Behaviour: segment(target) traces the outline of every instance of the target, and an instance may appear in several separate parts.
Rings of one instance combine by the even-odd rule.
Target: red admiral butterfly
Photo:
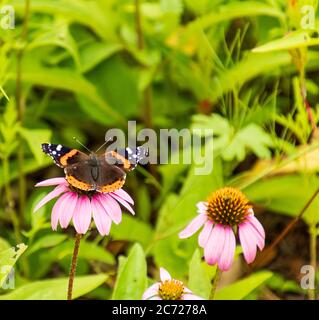
[[[66,175],[66,179],[70,185],[78,189],[86,191],[90,191],[92,190],[104,193],[108,192],[112,192],[119,189],[124,185],[126,176],[126,171],[130,171],[134,169],[139,161],[147,156],[147,152],[144,148],[140,147],[135,148],[135,150],[128,148],[122,150],[106,152],[102,155],[96,155],[94,152],[88,155],[78,150],[67,147],[60,144],[51,144],[45,143],[41,145],[43,152],[51,156],[54,161],[58,166],[63,168]]]

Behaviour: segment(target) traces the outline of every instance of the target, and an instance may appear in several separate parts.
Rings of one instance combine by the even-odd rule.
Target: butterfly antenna
[[[94,153],[89,149],[83,144],[75,137],[73,137],[73,139],[88,151],[91,153]]]
[[[104,146],[111,140],[113,139],[111,138],[110,138],[104,142],[95,152],[96,153]]]

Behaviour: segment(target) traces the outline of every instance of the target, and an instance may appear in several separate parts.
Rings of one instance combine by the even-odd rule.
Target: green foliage
[[[8,276],[16,262],[19,258],[25,251],[27,248],[26,244],[20,243],[22,244],[18,244],[16,248],[15,247],[11,248],[5,249],[0,250],[0,268],[1,272],[0,285],[0,288],[6,280]]]
[[[145,290],[147,285],[146,266],[145,256],[141,245],[135,244],[128,255],[127,259],[121,261],[118,273],[117,278],[112,297],[114,299],[121,300],[135,300],[141,299],[142,295]]]
[[[139,167],[128,175],[124,188],[134,199],[136,216],[129,215],[123,208],[123,220],[118,226],[113,223],[108,237],[99,237],[93,224],[81,241],[74,297],[109,299],[140,299],[147,286],[158,278],[158,268],[165,267],[174,278],[182,280],[197,295],[208,298],[215,269],[205,263],[198,245],[198,233],[188,239],[179,239],[178,234],[197,214],[196,204],[222,186],[235,186],[243,190],[263,222],[271,212],[281,221],[297,216],[318,187],[318,132],[315,128],[319,120],[318,97],[319,93],[318,76],[319,61],[318,14],[313,28],[306,30],[301,27],[302,5],[318,6],[318,0],[300,0],[293,6],[284,1],[266,0],[255,1],[245,0],[156,0],[152,1],[80,0],[31,0],[30,14],[26,17],[25,0],[12,0],[16,14],[16,27],[11,30],[0,29],[0,249],[0,266],[9,265],[0,285],[14,265],[16,281],[14,291],[1,291],[0,299],[65,299],[69,267],[74,245],[71,228],[53,233],[49,221],[55,199],[33,214],[34,207],[52,188],[34,189],[35,184],[43,179],[64,175],[42,151],[39,144],[46,142],[58,143],[80,149],[71,137],[75,136],[92,150],[102,145],[107,129],[122,129],[127,137],[127,120],[137,121],[137,129],[153,128],[158,134],[161,129],[189,129],[193,136],[204,140],[204,129],[214,130],[205,145],[194,149],[191,163],[182,163],[182,147],[172,152],[170,160],[180,159],[177,164],[155,164]],[[282,296],[292,292],[302,298],[306,293],[296,287],[297,280],[288,280],[284,269],[281,265],[274,275],[265,269],[227,285],[216,292],[216,299],[260,299],[262,286]],[[318,236],[319,202],[317,197],[302,216],[313,239]],[[203,151],[213,171],[200,176],[196,171],[195,156]],[[265,226],[269,244],[278,233],[270,221]],[[154,149],[161,155],[163,145],[160,137]],[[237,246],[236,263],[240,264],[241,248]],[[139,3],[140,19],[136,15],[136,3]],[[309,241],[306,230],[302,236]]]
[[[270,158],[271,155],[270,148],[273,144],[271,137],[259,126],[255,124],[249,124],[246,126],[237,130],[224,118],[217,114],[212,114],[210,117],[202,115],[195,116],[193,126],[194,129],[210,129],[214,130],[214,150],[221,155],[222,158],[226,161],[238,160],[239,162],[244,160],[249,152],[252,152],[260,158]]]
[[[253,52],[270,52],[280,50],[288,50],[310,46],[315,46],[319,44],[319,42],[318,38],[312,38],[310,34],[308,32],[300,31],[296,31],[280,39],[277,39],[257,48],[253,49]]]
[[[319,183],[319,181],[317,177],[313,175],[294,175],[273,177],[269,179],[262,180],[245,190],[246,194],[255,202],[261,204],[272,211],[292,216],[296,216],[305,205],[315,191]],[[311,205],[305,213],[303,217],[308,224],[310,224],[314,221],[319,222],[319,217],[317,209],[319,204],[319,199],[315,199]]]
[[[139,242],[143,247],[147,247],[153,236],[153,231],[149,225],[141,221],[136,218],[126,215],[124,215],[121,224],[114,226],[111,231],[111,235],[114,240],[125,240],[135,242]]]
[[[17,111],[14,106],[14,104],[12,101],[7,103],[6,107],[1,120],[0,125],[1,140],[0,145],[0,158],[8,158],[11,154],[17,147],[16,135],[17,135],[19,128],[19,124],[17,121]]]
[[[54,279],[38,281],[23,285],[11,292],[0,296],[0,300],[63,300],[65,299],[67,284],[68,286],[68,280],[66,277],[61,279]],[[105,282],[107,278],[107,275],[102,274],[98,275],[93,275],[77,277],[75,281],[74,288],[73,298],[77,298],[82,296],[96,288]]]
[[[215,299],[220,300],[226,299],[231,300],[239,300],[244,299],[247,295],[261,286],[267,280],[272,277],[272,273],[268,271],[261,271],[241,280],[238,281],[216,292],[216,296]]]
[[[205,262],[202,262],[201,259],[200,250],[196,249],[190,262],[189,272],[189,276],[188,285],[189,289],[197,295],[206,299],[208,299],[211,289],[211,276],[208,274],[207,269]],[[215,268],[211,268],[211,270],[217,269]]]

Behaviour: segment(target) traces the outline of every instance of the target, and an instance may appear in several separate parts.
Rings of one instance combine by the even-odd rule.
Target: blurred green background
[[[125,213],[121,224],[112,228],[110,237],[101,238],[94,229],[82,240],[74,297],[105,299],[139,299],[147,281],[158,278],[158,268],[163,266],[174,276],[186,282],[195,293],[207,297],[214,269],[203,264],[196,237],[181,241],[177,234],[196,214],[195,204],[219,187],[230,185],[241,188],[254,205],[257,217],[265,227],[267,244],[272,241],[301,209],[319,186],[318,113],[319,77],[319,24],[316,1],[286,0],[241,1],[237,0],[160,0],[156,1],[110,0],[17,0],[0,2],[0,6],[12,5],[15,11],[15,29],[0,29],[0,90],[0,266],[15,264],[15,290],[2,289],[0,299],[64,299],[66,282],[73,245],[73,230],[52,232],[49,221],[52,204],[32,214],[35,204],[48,190],[35,190],[34,184],[42,179],[61,176],[62,172],[41,152],[40,144],[49,141],[79,148],[73,139],[74,135],[93,150],[103,143],[105,132],[110,128],[127,129],[127,120],[136,120],[138,128],[214,129],[213,161],[215,170],[209,175],[196,175],[192,164],[141,166],[128,176],[125,188],[135,200],[135,218]],[[319,213],[319,200],[314,200],[295,228],[277,247],[271,259],[251,273],[244,265],[239,255],[234,267],[224,277],[218,297],[230,299],[284,299],[305,297],[314,298],[314,292],[300,289],[300,266],[310,264],[317,268],[317,244]],[[312,11],[303,11],[305,5],[311,6],[315,20],[312,25]],[[134,274],[139,274],[138,288],[131,288],[135,282]],[[11,247],[20,243],[27,244],[15,252]],[[2,12],[0,20],[7,16]]]

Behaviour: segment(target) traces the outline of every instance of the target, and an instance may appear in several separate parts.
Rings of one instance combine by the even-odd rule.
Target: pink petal
[[[198,242],[200,247],[204,248],[208,240],[212,230],[213,226],[213,225],[212,221],[208,220],[207,221],[204,226],[204,227],[200,233],[199,235]]]
[[[118,224],[121,222],[122,218],[122,211],[120,206],[116,200],[107,194],[101,194],[99,198],[100,203],[104,208],[106,212],[109,216],[114,222],[114,223]]]
[[[263,238],[265,239],[265,232],[263,227],[259,221],[255,216],[250,215],[250,216],[247,217],[247,221],[249,221],[249,223],[253,225],[253,226],[258,232],[262,237]]]
[[[53,178],[45,180],[36,184],[35,186],[38,187],[47,186],[58,185],[62,185],[60,184],[67,186],[68,184],[65,178],[63,177],[56,177],[58,178]]]
[[[113,198],[123,205],[132,215],[135,215],[135,213],[131,206],[124,200],[121,197],[114,193],[113,193],[111,194],[110,194]]]
[[[223,246],[224,246],[226,231],[225,233],[225,228],[222,224],[218,224],[214,226],[207,243],[205,247],[204,248],[204,256],[206,261],[209,265],[213,265],[217,263],[222,252]]]
[[[201,227],[207,220],[208,219],[206,214],[202,213],[201,213],[192,220],[185,229],[180,232],[179,235],[180,238],[186,238],[191,236],[198,231]]]
[[[158,295],[159,284],[158,282],[154,284],[149,287],[144,293],[142,297],[142,300],[147,300],[152,297]]]
[[[198,212],[201,213],[206,213],[207,207],[207,203],[205,202],[198,202],[196,205],[198,209]]]
[[[58,185],[55,189],[46,195],[36,206],[33,211],[34,212],[35,212],[41,208],[41,207],[54,198],[59,196],[62,193],[68,190],[68,188],[64,185]]]
[[[64,199],[60,209],[61,213],[59,216],[59,218],[60,224],[62,228],[67,228],[71,220],[74,213],[74,210],[76,206],[78,197],[77,194],[73,193],[74,192],[70,192],[65,195],[67,195]]]
[[[149,300],[164,300],[159,296],[155,296],[148,299]]]
[[[204,300],[203,298],[198,296],[191,293],[185,293],[184,295],[183,293],[182,300]]]
[[[218,265],[221,270],[223,271],[227,271],[231,267],[234,257],[236,245],[236,241],[234,233],[231,227],[226,227],[225,230],[225,240],[223,249],[221,253],[221,255],[218,261]]]
[[[93,214],[93,218],[96,226],[99,232],[102,236],[107,235],[109,234],[111,225],[111,220],[104,208],[99,201],[94,198],[92,198],[92,202],[91,202]]]
[[[122,189],[119,189],[113,192],[113,193],[117,195],[127,202],[133,205],[134,205],[134,201],[128,193]]]
[[[167,270],[161,267],[160,270],[160,278],[162,282],[166,281],[167,280],[171,280],[171,277]]]
[[[241,245],[243,249],[243,253],[246,261],[248,264],[253,262],[255,258],[257,249],[256,246],[255,239],[252,240],[251,235],[250,229],[249,225],[245,223],[241,223],[238,227],[238,232]]]
[[[77,204],[74,211],[73,220],[74,226],[78,234],[85,234],[90,226],[92,214],[92,211],[90,199],[86,196],[82,196],[78,198]]]
[[[51,226],[54,231],[57,230],[57,227],[60,215],[62,214],[63,204],[64,200],[68,197],[68,193],[65,193],[59,198],[53,207],[51,217]]]
[[[251,242],[254,242],[256,246],[257,245],[260,250],[263,250],[265,244],[265,240],[262,236],[249,221],[248,221],[240,224],[242,228],[244,224],[244,226],[247,230],[247,235],[249,232],[250,236]]]

